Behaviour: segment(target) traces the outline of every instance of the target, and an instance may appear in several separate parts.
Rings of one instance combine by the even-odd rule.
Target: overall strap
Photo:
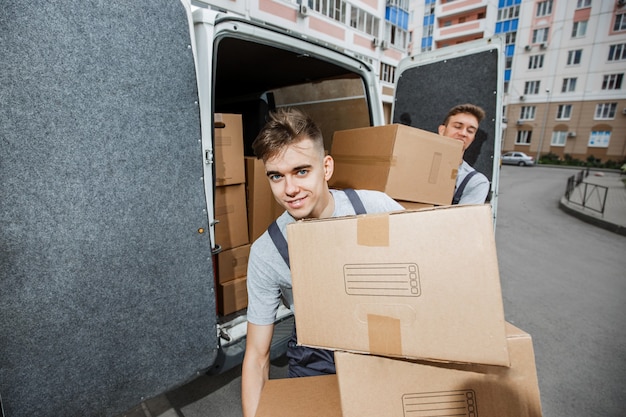
[[[350,188],[348,188],[343,190],[348,197],[349,198],[354,210],[357,215],[364,214],[366,214],[366,211],[360,198],[355,190]]]
[[[459,186],[456,190],[454,195],[453,197],[452,204],[455,205],[459,204],[461,197],[466,186],[469,181],[477,172],[478,171],[474,170],[468,173],[463,180]]]
[[[290,267],[290,263],[287,242],[276,222],[277,221],[273,221],[268,228],[268,232],[274,244],[288,267]],[[344,189],[344,191],[348,197],[357,215],[358,214],[365,214],[366,211],[360,198],[354,189]]]
[[[273,221],[268,228],[268,232],[274,244],[287,265],[290,269],[290,264],[287,241],[277,225],[276,221]]]

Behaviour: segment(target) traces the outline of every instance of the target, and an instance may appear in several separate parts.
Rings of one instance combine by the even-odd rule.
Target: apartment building
[[[626,86],[623,81],[626,70],[626,2],[606,0],[545,0],[521,2],[519,11],[520,23],[517,30],[515,50],[506,100],[507,127],[504,134],[503,149],[523,151],[536,157],[550,153],[562,159],[572,158],[584,161],[592,158],[603,161],[623,161],[626,155]]]
[[[393,86],[397,64],[402,58],[406,57],[409,43],[409,0],[193,0],[196,5],[233,13],[252,20],[263,22],[268,25],[294,32],[299,33],[345,51],[372,65],[380,77],[383,101],[389,115],[394,94]]]

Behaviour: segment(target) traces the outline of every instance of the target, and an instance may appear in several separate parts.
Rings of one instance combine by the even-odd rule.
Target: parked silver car
[[[501,160],[502,164],[516,165],[521,166],[532,166],[535,162],[533,157],[526,154],[522,152],[508,152],[502,155]]]

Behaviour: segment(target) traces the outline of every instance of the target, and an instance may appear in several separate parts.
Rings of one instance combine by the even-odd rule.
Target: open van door
[[[475,140],[465,152],[464,159],[478,171],[484,174],[491,181],[491,191],[488,198],[492,206],[494,225],[496,220],[501,142],[502,107],[504,68],[503,42],[500,36],[488,39],[482,39],[440,49],[404,59],[399,65],[397,70],[396,93],[392,111],[392,123],[399,123],[437,133],[438,126],[442,124],[449,109],[458,104],[469,103],[481,106],[486,111],[486,117],[481,123]]]
[[[203,184],[197,81],[190,32],[190,13],[180,1],[88,2],[77,0],[57,2],[29,2],[6,0],[0,9],[0,60],[3,66],[0,84],[0,393],[5,416],[111,416],[196,377],[214,364],[218,345],[211,247]]]

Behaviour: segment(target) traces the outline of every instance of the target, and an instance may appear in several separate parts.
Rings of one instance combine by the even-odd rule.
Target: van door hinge
[[[214,160],[213,150],[211,149],[205,149],[204,154],[205,161],[204,161],[206,165],[213,164]]]

